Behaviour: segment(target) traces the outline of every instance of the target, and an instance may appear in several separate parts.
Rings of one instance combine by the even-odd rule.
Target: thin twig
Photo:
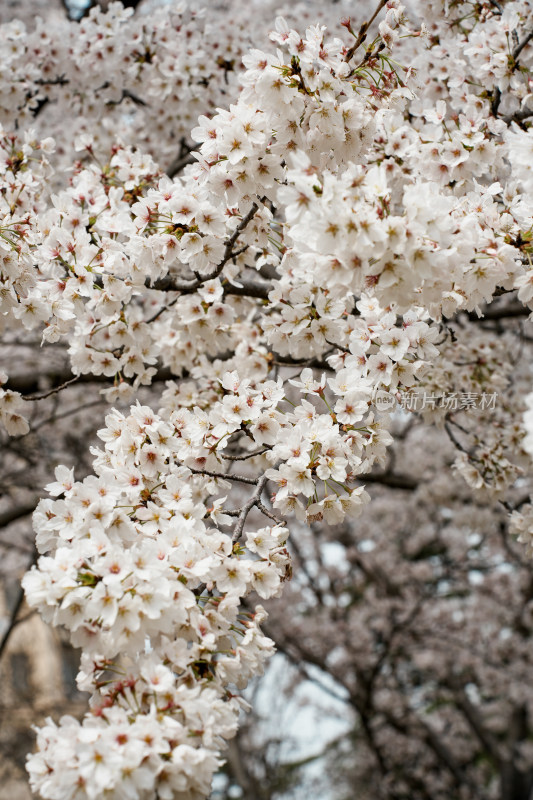
[[[224,460],[235,461],[243,461],[252,458],[256,456],[262,455],[271,450],[270,446],[247,454],[239,456],[230,455],[226,455],[222,454],[221,456]]]
[[[149,324],[153,322],[158,319],[160,315],[174,306],[177,302],[179,298],[179,294],[178,296],[168,303],[162,306],[153,316],[146,320],[146,324]]]
[[[257,482],[257,488],[253,494],[242,508],[232,536],[232,542],[236,543],[242,534],[247,517],[252,508],[257,505],[268,480],[265,473]]]
[[[47,398],[48,397],[59,392],[68,386],[74,384],[80,380],[80,376],[78,375],[66,381],[60,385],[55,387],[44,393],[37,395],[23,396],[24,401],[35,401]]]
[[[451,429],[448,420],[444,424],[446,432],[449,438],[456,448],[470,457],[471,457],[471,454],[467,448],[466,448],[460,443]]]
[[[533,39],[533,29],[528,32],[522,41],[518,43],[512,53],[513,62],[517,62],[517,60],[525,46]],[[518,65],[515,64],[513,69]]]
[[[223,473],[219,473],[207,470],[199,470],[188,467],[188,468],[193,474],[207,476],[215,478],[219,478],[225,480],[232,480],[252,485],[256,485],[258,483],[258,479],[251,478],[244,476],[240,476],[229,474]]]
[[[25,396],[32,392],[39,391],[39,385],[43,380],[52,384],[52,388],[62,388],[64,384],[71,380],[72,373],[69,368],[65,368],[60,371],[51,370],[46,372],[38,373],[33,372],[19,375],[13,375],[9,376],[7,383],[3,385],[3,389],[17,392]],[[103,375],[95,375],[91,373],[85,373],[75,377],[80,384],[94,383],[99,384],[112,383],[113,378]],[[157,382],[170,380],[173,376],[169,368],[160,368],[152,378],[152,383]]]
[[[257,500],[256,505],[259,511],[277,524],[284,524],[284,520],[277,516],[267,509],[265,505],[259,500]]]
[[[68,410],[63,413],[52,416],[42,421],[30,430],[34,433],[44,426],[65,418],[81,411],[98,405],[102,405],[107,402],[103,399],[95,400]]]
[[[346,56],[346,61],[349,61],[353,56],[359,47],[364,41],[366,39],[367,33],[371,25],[387,2],[387,0],[380,0],[379,4],[371,18],[362,24],[361,26],[355,43],[349,50]]]

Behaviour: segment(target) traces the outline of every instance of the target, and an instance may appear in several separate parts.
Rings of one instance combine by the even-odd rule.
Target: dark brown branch
[[[66,78],[64,74],[50,79],[40,78],[36,79],[32,82],[36,85],[48,86],[55,85],[59,85],[61,86],[70,84],[70,79]]]
[[[533,29],[528,32],[522,41],[518,43],[512,53],[512,58],[515,63],[514,68],[518,65],[516,63],[522,51],[525,47],[533,38]]]
[[[376,9],[371,18],[363,23],[360,28],[355,42],[349,50],[346,56],[346,61],[350,60],[360,46],[366,39],[368,30],[373,22],[387,2],[387,0],[380,0]]]
[[[252,452],[241,455],[229,455],[223,454],[221,456],[224,460],[235,461],[247,460],[254,457],[265,454],[271,450],[271,445]]]
[[[273,357],[272,365],[284,367],[288,366],[301,367],[311,367],[325,371],[333,371],[332,367],[325,361],[320,360],[316,358],[300,359],[295,359],[290,356],[280,355],[276,353],[272,353]],[[325,356],[332,354],[329,351]]]
[[[75,383],[71,371],[65,369],[61,371],[52,370],[41,373],[30,373],[10,376],[3,388],[9,390],[17,392],[24,396],[39,393],[43,382],[51,386],[46,394],[51,394],[67,387],[71,383]],[[113,378],[102,375],[83,374],[75,378],[76,383],[81,384],[93,383],[98,384],[112,384]],[[162,368],[152,377],[152,382],[168,381],[174,377],[168,368]],[[41,397],[31,398],[27,399],[41,399]]]
[[[214,472],[209,470],[200,470],[187,467],[191,472],[196,475],[206,476],[226,480],[231,480],[252,485],[257,485],[258,479],[245,476],[241,476],[230,474]]]
[[[156,320],[165,312],[169,310],[178,302],[179,296],[176,296],[174,299],[164,305],[156,312],[150,317],[146,320],[146,324],[150,324]]]
[[[460,443],[451,429],[449,422],[447,421],[444,425],[447,434],[450,440],[455,447],[460,451],[466,454],[470,458],[472,453],[464,446]]]
[[[0,514],[0,528],[4,528],[16,521],[33,513],[37,501],[35,500],[15,507]]]
[[[99,399],[76,406],[72,408],[68,409],[61,413],[54,414],[35,425],[31,428],[31,432],[34,433],[47,425],[49,425],[85,410],[97,406],[105,405],[106,401],[100,397]]]
[[[68,386],[73,384],[79,381],[79,376],[75,376],[62,384],[51,389],[43,393],[34,395],[25,396],[22,398],[26,401],[34,401],[44,399],[54,394],[59,392]]]
[[[144,106],[148,106],[148,103],[141,98],[136,95],[128,89],[123,89],[121,96],[119,100],[113,100],[107,101],[106,106],[113,106],[120,105],[125,99],[129,99],[137,105]]]
[[[419,485],[418,481],[403,475],[395,474],[391,472],[386,473],[372,473],[357,476],[359,480],[365,483],[376,483],[395,489],[411,491],[417,489]]]
[[[182,156],[177,157],[169,166],[166,170],[166,174],[171,178],[175,177],[178,174],[188,165],[196,162],[196,158],[192,153],[192,148],[191,151]]]
[[[172,178],[182,170],[187,164],[192,163],[196,160],[192,153],[195,150],[196,144],[187,142],[186,138],[184,135],[180,140],[180,144],[179,151],[165,172]]]
[[[529,108],[525,108],[521,110],[514,113],[503,118],[504,122],[508,125],[513,121],[519,124],[533,115],[533,111]]]
[[[484,320],[495,320],[527,316],[533,311],[518,301],[504,305],[489,306],[483,310],[481,318],[474,312],[468,312],[469,321],[480,322]]]
[[[228,295],[241,296],[267,300],[272,287],[267,284],[263,284],[253,281],[239,281],[243,286],[237,286],[227,283],[224,286],[224,294]]]
[[[21,585],[18,591],[16,600],[10,615],[8,625],[0,641],[0,658],[1,658],[13,631],[18,623],[17,618],[24,600],[24,591]],[[38,555],[36,547],[34,546],[29,564],[28,565],[28,569],[35,564]]]
[[[494,116],[497,116],[499,106],[501,101],[501,91],[497,86],[494,91],[491,106],[491,110]]]

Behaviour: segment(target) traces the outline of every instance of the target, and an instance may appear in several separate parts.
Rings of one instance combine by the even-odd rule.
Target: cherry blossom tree
[[[0,375],[0,412],[13,479],[6,514],[27,514],[38,473],[47,494],[32,514],[38,560],[22,580],[27,602],[82,650],[78,686],[91,694],[86,717],[49,720],[37,731],[37,751],[27,760],[32,788],[43,798],[205,799],[244,704],[239,694],[295,623],[293,605],[267,622],[263,602],[280,595],[291,574],[288,533],[330,525],[341,546],[370,498],[368,487],[379,481],[392,489],[416,488],[410,515],[444,514],[447,501],[471,511],[490,501],[492,525],[508,527],[523,548],[502,563],[489,543],[480,557],[491,587],[482,630],[506,630],[510,619],[494,607],[521,592],[533,534],[533,506],[529,503],[530,441],[528,334],[517,321],[528,318],[533,294],[531,250],[533,7],[529,1],[501,2],[381,0],[357,21],[344,3],[280,9],[277,3],[159,4],[93,5],[80,21],[12,20],[1,26],[0,291],[4,344],[12,358]],[[415,686],[424,663],[404,663],[395,635],[427,640],[433,665],[442,657],[431,636],[442,614],[453,629],[442,583],[467,591],[463,570],[404,558],[397,579],[350,548],[346,554],[355,587],[363,574],[370,585],[347,618],[362,644],[341,654],[335,678],[343,681],[384,781],[397,781],[388,797],[439,796],[422,775],[447,774],[442,791],[493,791],[491,784],[530,779],[529,767],[514,759],[523,733],[511,734],[504,747],[486,721],[473,722],[473,692],[495,693],[493,674],[453,670],[453,647],[434,679],[451,711],[438,717],[439,730]],[[390,465],[406,417],[418,420],[444,479],[438,503],[420,497],[414,461],[399,476]],[[421,533],[393,530],[383,558],[416,553]],[[409,784],[399,771],[416,733],[428,747]],[[68,430],[68,398],[99,415],[81,420],[82,436]],[[512,721],[529,700],[495,697],[493,708]],[[334,590],[320,579],[316,589],[351,610],[350,589]],[[29,370],[18,353],[38,341],[42,349]],[[497,768],[472,770],[469,763],[488,750]],[[469,725],[479,740],[462,754],[455,752]],[[479,616],[464,614],[461,652]],[[453,510],[452,543],[469,535]],[[513,681],[523,682],[525,656],[513,663]],[[391,674],[377,674],[364,694],[366,677],[387,661]],[[55,455],[69,447],[83,453],[68,464]],[[295,640],[286,646],[307,660],[314,654]],[[380,739],[383,719],[402,747]],[[296,559],[300,575],[311,569],[303,549]],[[449,746],[448,725],[458,740]]]

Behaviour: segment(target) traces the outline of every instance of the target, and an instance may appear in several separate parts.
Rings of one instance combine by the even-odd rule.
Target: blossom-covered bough
[[[34,30],[16,21],[0,28],[0,44],[6,65],[0,86],[4,125],[0,139],[0,274],[2,319],[8,336],[41,335],[44,356],[56,346],[68,347],[69,368],[49,373],[47,389],[39,393],[15,376],[1,372],[0,417],[11,437],[33,436],[28,406],[77,384],[99,384],[108,409],[92,451],[94,472],[82,480],[60,465],[33,517],[40,560],[24,578],[27,601],[52,624],[64,627],[83,655],[77,684],[92,696],[82,723],[68,716],[38,730],[38,750],[27,762],[33,789],[51,800],[94,798],[204,799],[243,704],[235,692],[261,671],[274,645],[260,630],[266,614],[257,600],[277,596],[291,572],[287,543],[289,521],[339,523],[353,518],[368,501],[364,478],[386,460],[391,416],[414,393],[434,398],[420,411],[428,421],[443,424],[457,450],[455,465],[473,491],[489,491],[509,507],[517,533],[531,547],[531,506],[516,508],[506,499],[524,463],[521,397],[494,405],[488,397],[506,389],[507,367],[490,343],[461,337],[461,319],[503,319],[511,301],[526,318],[533,295],[531,263],[532,115],[533,8],[530,2],[413,2],[407,11],[397,0],[382,1],[363,18],[327,28],[313,21],[305,30],[279,16],[268,39],[270,5],[253,28],[254,6],[242,11],[241,29],[255,32],[246,47],[229,25],[225,8],[198,13],[185,5],[134,17],[118,3],[53,31],[38,21]],[[449,398],[465,392],[483,398],[477,419],[490,433],[484,438],[464,425]],[[139,399],[152,384],[151,406]]]

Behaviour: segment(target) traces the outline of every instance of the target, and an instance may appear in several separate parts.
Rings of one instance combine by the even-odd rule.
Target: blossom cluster
[[[59,155],[72,159],[75,138],[90,131],[104,150],[110,146],[118,134],[125,143],[134,142],[157,154],[163,163],[171,163],[181,142],[186,140],[198,114],[213,109],[222,102],[229,87],[235,87],[244,42],[240,39],[246,29],[246,17],[236,30],[219,10],[180,3],[169,9],[153,9],[149,20],[141,15],[132,19],[133,10],[113,1],[105,12],[96,5],[80,24],[57,19],[52,27],[39,17],[31,29],[18,19],[1,27],[0,38],[2,64],[0,103],[5,123],[27,124],[34,116],[38,116],[39,127],[61,142]],[[67,119],[57,112],[57,107],[69,105],[72,112]]]
[[[265,613],[259,605],[249,612],[239,608],[241,598],[253,590],[263,599],[277,593],[288,568],[287,531],[281,524],[248,531],[244,542],[220,529],[232,520],[221,512],[217,481],[192,471],[178,462],[184,436],[177,413],[167,422],[146,407],[136,405],[128,417],[113,411],[99,434],[105,449],[95,451],[95,474],[76,483],[72,470],[58,466],[55,481],[46,487],[54,499],[42,500],[34,515],[38,549],[45,554],[23,580],[27,599],[47,620],[70,631],[73,644],[83,649],[79,689],[92,692],[91,710],[81,725],[68,717],[57,727],[51,722],[39,732],[40,752],[28,762],[34,787],[49,798],[79,791],[79,797],[98,798],[106,788],[117,797],[142,796],[156,787],[160,797],[175,797],[175,791],[192,798],[206,794],[223,739],[233,735],[240,706],[231,693],[230,685],[242,687],[270,653],[273,643],[260,632],[259,624]],[[208,509],[205,499],[211,495],[214,501]]]

